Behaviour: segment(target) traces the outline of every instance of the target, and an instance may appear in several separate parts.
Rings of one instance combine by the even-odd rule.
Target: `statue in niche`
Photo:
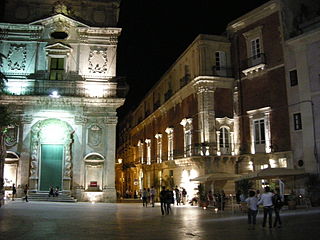
[[[18,127],[13,125],[8,127],[6,132],[5,135],[5,144],[8,146],[12,146],[16,144],[17,143]]]
[[[95,125],[94,125],[90,127],[88,131],[88,144],[91,146],[97,146],[101,143],[102,135],[102,130],[99,126]]]

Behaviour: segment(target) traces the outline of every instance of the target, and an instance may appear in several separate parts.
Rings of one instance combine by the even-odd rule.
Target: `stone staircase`
[[[44,193],[39,192],[37,193],[29,193],[28,198],[29,201],[38,201],[55,202],[67,202],[74,203],[78,201],[69,194],[63,193],[58,193],[60,194],[56,197],[48,196],[48,192],[44,192]]]

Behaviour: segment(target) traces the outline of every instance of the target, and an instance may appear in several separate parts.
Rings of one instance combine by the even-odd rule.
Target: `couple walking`
[[[175,203],[174,202],[174,195],[172,190],[167,189],[163,186],[161,191],[160,193],[160,197],[161,211],[162,215],[166,214],[167,216],[171,211],[171,204]]]
[[[249,198],[245,199],[248,204],[248,224],[253,226],[249,229],[254,229],[256,224],[256,218],[258,211],[258,207],[259,205],[263,205],[263,222],[262,226],[265,227],[266,225],[267,219],[268,217],[269,228],[272,228],[272,217],[273,209],[275,212],[275,221],[273,227],[276,227],[279,223],[278,227],[281,227],[280,210],[283,204],[282,205],[282,200],[279,191],[279,189],[276,189],[276,193],[275,194],[270,191],[270,187],[269,186],[265,187],[265,193],[262,194],[260,199],[257,198],[254,191],[250,191],[249,194]]]

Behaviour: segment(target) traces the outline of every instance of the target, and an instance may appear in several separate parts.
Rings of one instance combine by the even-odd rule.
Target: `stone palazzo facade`
[[[226,194],[234,194],[241,179],[254,181],[254,188],[262,190],[264,186],[280,187],[283,194],[294,192],[304,196],[308,194],[308,187],[306,183],[309,174],[319,174],[318,140],[317,133],[319,129],[317,122],[318,108],[316,104],[318,100],[316,78],[318,69],[316,65],[318,41],[319,13],[320,6],[312,1],[291,1],[271,0],[228,24],[225,36],[199,35],[179,57],[146,95],[138,107],[130,112],[119,125],[119,141],[116,185],[119,194],[124,195],[125,191],[133,192],[154,185],[159,191],[161,185],[172,187],[178,186],[187,190],[190,199],[196,195],[199,183],[204,183],[206,191],[219,192],[223,189]]]
[[[81,201],[95,201],[112,202],[116,201],[115,180],[115,147],[117,116],[116,109],[123,104],[127,87],[121,78],[116,77],[116,60],[117,40],[122,30],[116,27],[118,10],[117,1],[108,1],[104,3],[89,0],[85,7],[77,1],[11,1],[6,6],[11,11],[6,11],[5,22],[1,23],[0,51],[4,58],[1,70],[8,79],[4,90],[5,94],[0,97],[0,104],[7,105],[18,123],[9,126],[6,139],[7,151],[4,168],[5,186],[8,190],[13,183],[18,187],[18,197],[22,192],[22,187],[27,183],[31,192],[47,192],[50,186],[57,187],[64,193],[69,194]],[[41,5],[37,8],[34,4]]]

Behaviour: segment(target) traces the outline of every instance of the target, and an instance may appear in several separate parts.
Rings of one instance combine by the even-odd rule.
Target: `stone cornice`
[[[278,0],[272,0],[255,9],[235,20],[228,24],[227,29],[227,31],[234,32],[236,32],[258,21],[259,20],[264,18],[272,14],[277,11],[279,11],[280,7],[277,1]]]

